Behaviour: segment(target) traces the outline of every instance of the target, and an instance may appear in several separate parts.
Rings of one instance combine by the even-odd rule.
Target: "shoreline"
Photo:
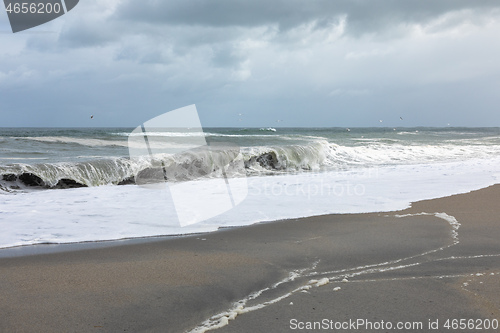
[[[497,169],[500,162],[493,159],[418,165],[399,165],[376,168],[360,168],[335,172],[309,172],[261,177],[247,177],[248,195],[242,203],[213,219],[181,227],[175,209],[175,203],[168,188],[160,192],[146,190],[138,186],[98,186],[89,188],[43,191],[26,195],[5,195],[0,222],[4,231],[0,236],[0,243],[3,247],[25,245],[36,243],[73,243],[165,235],[186,234],[214,231],[221,226],[243,226],[261,222],[327,214],[346,214],[372,212],[384,212],[403,209],[415,201],[475,190],[497,182]],[[209,194],[213,189],[211,183],[201,182],[196,184]],[[195,204],[199,212],[204,211],[203,205]]]
[[[17,257],[0,258],[0,291],[3,296],[0,305],[5,315],[0,322],[0,330],[26,332],[36,329],[48,331],[121,331],[184,332],[196,328],[215,314],[226,313],[205,326],[227,325],[217,330],[223,332],[241,332],[258,331],[289,332],[292,317],[303,322],[325,318],[344,320],[356,318],[423,321],[450,318],[500,318],[500,289],[500,224],[496,202],[500,194],[500,185],[494,185],[477,191],[413,203],[411,207],[402,211],[379,213],[326,215],[262,223],[189,236],[104,247]],[[453,224],[434,213],[444,213],[455,218],[459,224],[456,240],[453,236]],[[416,215],[424,212],[432,215]]]
[[[16,257],[47,254],[60,252],[86,250],[96,248],[103,248],[141,243],[163,241],[171,239],[189,237],[201,236],[220,232],[227,229],[244,228],[255,225],[290,221],[300,219],[306,219],[310,218],[347,215],[380,214],[403,211],[410,209],[414,204],[419,202],[439,199],[451,196],[459,195],[477,191],[493,186],[500,185],[500,183],[495,183],[481,188],[464,192],[428,199],[418,200],[414,202],[409,202],[407,207],[397,210],[387,210],[349,213],[329,213],[317,215],[295,217],[272,220],[265,220],[251,224],[228,226],[219,226],[217,230],[193,232],[182,234],[164,234],[148,236],[137,236],[113,239],[91,240],[70,242],[54,243],[49,242],[30,244],[24,244],[4,247],[0,247],[0,258]]]

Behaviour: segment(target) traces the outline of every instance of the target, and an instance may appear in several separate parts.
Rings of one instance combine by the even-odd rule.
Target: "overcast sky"
[[[422,0],[344,0],[245,0],[80,0],[79,4],[67,14],[47,24],[16,34],[11,32],[6,13],[2,8],[0,16],[0,126],[136,126],[157,115],[187,105],[196,104],[203,125],[244,127],[279,126],[353,127],[362,126],[500,126],[500,1]]]

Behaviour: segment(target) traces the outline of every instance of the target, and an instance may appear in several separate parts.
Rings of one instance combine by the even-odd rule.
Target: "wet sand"
[[[0,259],[0,332],[125,332],[186,332],[198,327],[211,316],[223,313],[204,326],[224,326],[218,332],[288,332],[312,322],[327,320],[332,324],[363,319],[372,323],[422,322],[423,327],[413,331],[430,331],[428,324],[438,322],[440,331],[469,331],[443,329],[446,319],[500,319],[500,186],[496,185],[476,192],[414,203],[411,208],[401,212],[323,216],[254,225],[202,235],[107,247]],[[371,331],[366,327],[356,327],[361,331]],[[459,229],[451,216],[460,224]],[[423,212],[429,215],[415,215]]]

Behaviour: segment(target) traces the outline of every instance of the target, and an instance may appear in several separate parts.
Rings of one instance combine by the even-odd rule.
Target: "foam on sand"
[[[343,170],[317,173],[288,174],[264,177],[248,177],[248,196],[239,206],[223,214],[197,224],[181,228],[168,190],[152,190],[133,185],[121,186],[105,186],[57,190],[49,190],[24,193],[11,193],[0,189],[3,194],[0,204],[0,247],[47,243],[62,243],[107,240],[165,235],[175,235],[214,231],[221,227],[242,226],[260,222],[337,213],[359,213],[392,211],[407,208],[412,202],[466,192],[489,186],[497,181],[499,161],[487,161],[483,160],[411,166],[407,165],[394,166],[372,169]],[[206,179],[197,184],[209,192],[213,187],[210,179]],[[455,232],[459,223],[440,213],[439,217],[447,219]]]

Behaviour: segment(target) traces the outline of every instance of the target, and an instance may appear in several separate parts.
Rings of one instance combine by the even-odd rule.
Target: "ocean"
[[[0,128],[0,248],[37,244],[52,244],[86,242],[209,232],[224,227],[241,226],[261,222],[318,215],[391,211],[407,208],[411,202],[471,191],[497,183],[500,177],[500,128],[203,128],[204,134],[185,131],[150,133],[151,137],[161,137],[162,142],[180,148],[178,153],[139,157],[129,155],[133,128]],[[208,157],[206,149],[182,152],[182,138],[202,135],[210,147],[217,147],[218,151]],[[138,182],[144,175],[154,174],[154,165],[161,165],[168,187],[154,188]],[[231,205],[218,209],[216,197],[226,195],[226,190],[220,186],[222,178],[232,194]],[[179,201],[179,188],[185,189],[191,204]],[[231,172],[220,165],[231,165],[236,159],[240,165]],[[183,211],[198,219],[183,223]],[[230,157],[236,151],[238,158]]]

